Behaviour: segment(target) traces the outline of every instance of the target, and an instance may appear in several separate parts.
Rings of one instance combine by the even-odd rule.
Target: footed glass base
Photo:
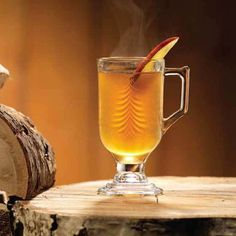
[[[154,184],[150,183],[117,183],[111,182],[113,183],[107,183],[106,186],[103,187],[98,189],[98,194],[109,195],[111,196],[112,195],[122,196],[127,195],[136,195],[151,196],[149,195],[157,196],[163,193],[163,190],[155,186]]]
[[[98,189],[98,194],[109,195],[123,196],[126,195],[137,195],[148,196],[152,195],[157,197],[159,195],[163,193],[163,190],[157,187],[152,183],[148,183],[146,176],[144,173],[144,165],[142,164],[123,164],[117,163],[117,172],[113,180],[113,182],[109,183],[108,183],[103,187]]]

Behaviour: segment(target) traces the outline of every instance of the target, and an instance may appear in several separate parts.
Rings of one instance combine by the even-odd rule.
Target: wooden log
[[[30,119],[12,108],[0,104],[0,190],[5,190],[0,192],[0,236],[5,236],[12,235],[11,231],[13,226],[11,225],[12,220],[10,209],[12,204],[8,200],[8,194],[10,197],[10,201],[12,201],[16,196],[25,199],[29,199],[47,189],[53,185],[55,178],[55,165],[54,152],[48,142],[37,130]],[[0,88],[2,88],[9,75],[9,73],[7,69],[0,65]],[[15,235],[19,235],[18,232],[20,228],[19,225]]]
[[[15,195],[24,198],[31,198],[52,186],[54,184],[55,176],[55,162],[53,149],[48,142],[37,130],[30,119],[14,109],[0,104],[0,156],[1,160],[0,169],[0,189],[6,191],[10,195]]]
[[[164,189],[164,195],[160,196],[158,204],[154,197],[113,197],[97,195],[97,189],[105,184],[108,181],[102,181],[88,182],[56,187],[52,188],[29,201],[18,201],[14,207],[14,214],[16,221],[16,225],[15,230],[19,230],[17,226],[19,224],[22,234],[26,235],[81,235],[132,236],[175,235],[179,235],[183,236],[188,235],[236,235],[236,178],[186,177],[156,177],[149,180],[158,186]]]
[[[6,192],[9,196],[14,195],[25,199],[29,199],[33,197],[52,186],[55,180],[55,161],[53,149],[46,139],[39,132],[29,118],[14,109],[1,104],[0,105],[0,189]],[[2,87],[6,79],[9,75],[8,71],[0,65],[0,87]]]

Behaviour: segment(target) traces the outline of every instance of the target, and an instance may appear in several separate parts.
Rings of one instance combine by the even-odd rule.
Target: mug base
[[[98,189],[98,193],[99,195],[118,196],[134,195],[135,196],[157,196],[163,194],[163,190],[162,189],[157,187],[152,183],[120,183],[110,182],[112,183],[107,183],[106,186],[102,187]]]

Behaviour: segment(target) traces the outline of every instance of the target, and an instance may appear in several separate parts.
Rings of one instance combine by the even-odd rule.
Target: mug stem
[[[147,178],[144,171],[144,163],[138,164],[125,164],[117,162],[117,172],[115,176],[113,181],[116,183],[147,183]]]

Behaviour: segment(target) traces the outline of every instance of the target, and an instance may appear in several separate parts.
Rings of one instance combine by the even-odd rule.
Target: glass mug
[[[148,183],[147,178],[144,172],[144,165],[149,155],[157,146],[160,142],[163,135],[173,124],[187,112],[189,100],[189,74],[190,70],[187,66],[180,68],[165,68],[165,63],[164,59],[158,60],[151,60],[149,63],[150,71],[137,73],[135,71],[138,64],[146,58],[138,57],[108,57],[98,59],[97,68],[98,66],[99,90],[99,128],[101,141],[105,147],[114,157],[117,164],[117,172],[112,182],[103,187],[98,189],[98,194],[115,195],[137,194],[140,195],[158,195],[162,193],[162,189],[158,188],[153,184]],[[167,118],[163,118],[164,76],[169,76],[174,75],[181,79],[182,86],[181,93],[181,101],[179,110],[174,113]],[[134,72],[136,78],[134,81]]]

